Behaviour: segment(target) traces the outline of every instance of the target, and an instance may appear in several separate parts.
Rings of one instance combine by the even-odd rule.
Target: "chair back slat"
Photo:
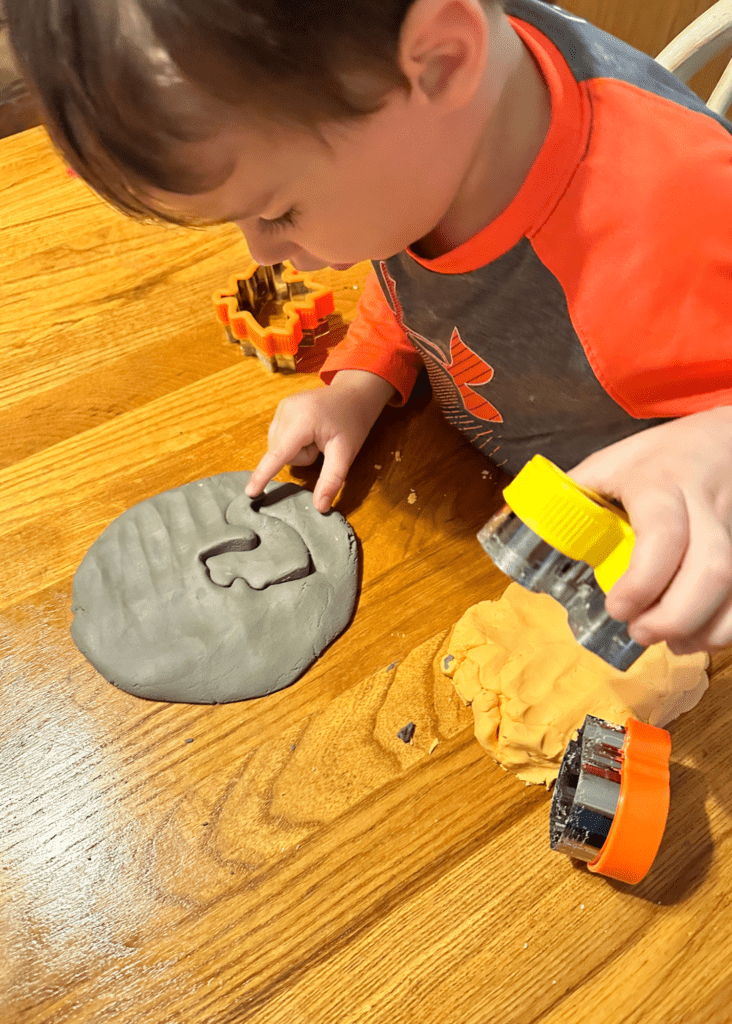
[[[732,0],[720,0],[701,15],[669,43],[655,59],[673,73],[685,83],[719,53],[732,43]],[[728,66],[707,105],[716,112],[724,113],[732,101],[728,79],[732,76]]]

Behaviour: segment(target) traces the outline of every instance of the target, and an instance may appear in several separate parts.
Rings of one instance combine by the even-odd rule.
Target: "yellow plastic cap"
[[[635,540],[633,531],[624,513],[601,496],[576,484],[561,470],[543,456],[537,455],[531,459],[504,491],[504,499],[513,512],[532,530],[547,543],[572,560],[587,562],[594,568],[597,582],[606,593],[627,569]]]

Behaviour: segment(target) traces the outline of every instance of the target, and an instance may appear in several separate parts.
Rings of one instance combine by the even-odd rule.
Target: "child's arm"
[[[285,464],[305,465],[313,463],[321,451],[324,456],[324,463],[314,491],[313,503],[320,512],[326,512],[345,479],[348,470],[384,406],[398,394],[403,402],[408,398],[422,363],[415,349],[405,336],[384,296],[373,270],[367,278],[356,316],[345,339],[332,351],[322,369],[321,376],[330,385],[326,388],[293,395],[281,402],[269,429],[269,449],[252,474],[247,490],[250,497],[256,497]]]
[[[629,568],[608,595],[607,609],[614,618],[629,621],[632,637],[645,646],[664,639],[677,654],[724,646],[732,641],[732,407],[721,407],[696,413],[635,434],[592,455],[572,471],[571,476],[580,483],[621,502],[629,514],[637,539]]]
[[[337,373],[329,386],[289,396],[280,403],[270,426],[268,435],[269,449],[253,472],[246,490],[250,498],[259,495],[267,484],[286,464],[309,465],[323,452],[323,465],[314,490],[313,503],[318,511],[325,513],[343,484],[349,468],[384,406],[395,393],[394,387],[382,377],[368,371],[343,369]]]

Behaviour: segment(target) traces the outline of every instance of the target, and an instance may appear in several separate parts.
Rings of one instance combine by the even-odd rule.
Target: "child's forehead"
[[[145,192],[157,207],[172,210],[189,218],[205,222],[242,221],[265,214],[282,193],[291,190],[299,175],[303,174],[319,148],[308,132],[267,131],[255,122],[238,124],[205,140],[182,144],[176,156],[180,160],[200,168],[212,183],[212,187],[193,194],[169,192],[149,186]]]
[[[221,133],[204,140],[182,143],[176,147],[175,159],[179,164],[199,168],[201,181],[207,183],[200,191],[188,192],[169,191],[150,185],[144,187],[145,196],[155,208],[197,221],[216,222],[226,219],[229,205],[239,195],[239,207],[244,203],[254,206],[266,196],[264,177],[255,173],[252,160],[246,160],[246,154],[254,152],[254,147],[245,145],[243,138],[234,142],[228,133]],[[257,158],[256,165],[262,165],[263,161]]]

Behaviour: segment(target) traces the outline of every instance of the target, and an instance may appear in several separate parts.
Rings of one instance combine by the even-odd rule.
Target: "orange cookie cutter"
[[[314,280],[309,274],[298,271],[289,261],[272,266],[260,266],[255,263],[247,274],[231,276],[228,287],[214,293],[213,300],[218,320],[222,324],[229,339],[240,344],[246,355],[257,355],[269,371],[310,371],[319,368],[329,350],[345,333],[332,330],[328,318],[334,311],[333,290]]]
[[[671,737],[667,731],[629,718],[622,727],[588,715],[576,738],[567,747],[554,790],[550,815],[550,841],[552,849],[586,861],[590,871],[633,884],[642,880],[651,868],[661,843],[667,820],[670,802],[670,771]]]

